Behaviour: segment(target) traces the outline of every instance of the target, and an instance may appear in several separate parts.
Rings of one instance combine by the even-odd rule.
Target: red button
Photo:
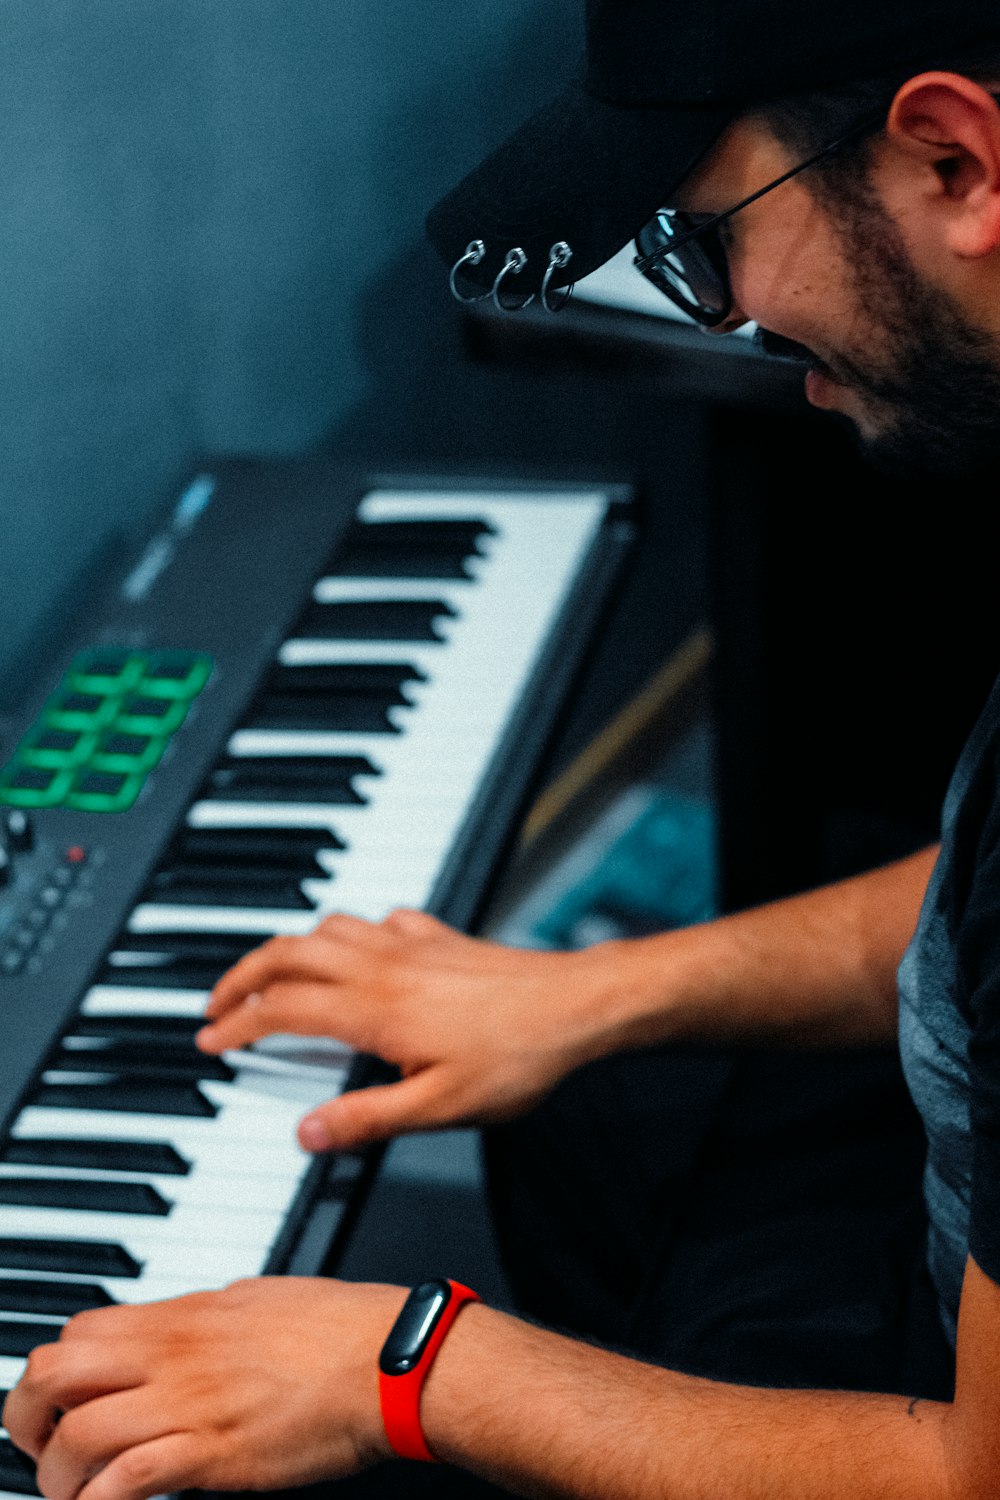
[[[86,852],[83,846],[76,845],[68,848],[66,852],[66,859],[68,863],[79,864],[85,862],[86,858]]]

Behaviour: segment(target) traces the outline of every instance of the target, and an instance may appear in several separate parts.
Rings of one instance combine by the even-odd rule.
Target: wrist
[[[592,1053],[593,1057],[662,1044],[686,1038],[691,1033],[695,991],[698,986],[699,954],[705,929],[700,927],[663,933],[650,937],[616,940],[587,950],[603,968],[605,1001],[601,1022],[601,1033]]]
[[[423,1389],[439,1353],[462,1309],[479,1302],[478,1294],[452,1279],[436,1278],[420,1283],[412,1289],[381,1349],[378,1362],[379,1399],[385,1435],[391,1451],[398,1457],[434,1462],[436,1457],[427,1444],[421,1417]]]

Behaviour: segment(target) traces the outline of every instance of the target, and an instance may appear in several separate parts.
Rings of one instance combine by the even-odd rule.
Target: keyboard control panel
[[[0,803],[23,810],[62,807],[84,812],[121,813],[130,808],[212,674],[212,658],[196,651],[132,651],[122,648],[99,648],[78,655],[0,774]]]

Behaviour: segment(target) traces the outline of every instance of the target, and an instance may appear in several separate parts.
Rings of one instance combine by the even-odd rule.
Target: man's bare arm
[[[344,1148],[407,1131],[509,1118],[531,1107],[573,1068],[615,1051],[674,1041],[762,1042],[804,1046],[846,1046],[892,1039],[896,1026],[895,969],[914,927],[935,854],[931,849],[870,874],[725,919],[651,938],[605,943],[573,954],[517,950],[464,936],[420,912],[400,911],[378,924],[347,916],[330,917],[307,937],[273,939],[241,961],[217,985],[199,1043],[212,1053],[245,1045],[274,1031],[333,1036],[400,1067],[402,1081],[338,1097],[304,1120],[299,1137],[309,1150]]]
[[[897,1030],[896,970],[914,929],[937,852],[937,845],[864,875],[700,926],[637,942],[628,959],[629,992],[637,998],[627,1042],[663,1040],[776,1041],[799,1046],[840,1046],[892,1040]]]
[[[428,1375],[421,1400],[421,1422],[431,1452],[523,1494],[562,1500],[949,1500],[995,1500],[1000,1487],[1000,1288],[969,1260],[959,1321],[957,1390],[953,1403],[914,1400],[905,1396],[750,1388],[661,1370],[530,1325],[480,1304],[464,1307]],[[39,1486],[49,1500],[137,1500],[181,1490],[279,1489],[342,1476],[390,1455],[379,1408],[375,1360],[404,1299],[403,1289],[315,1279],[267,1278],[168,1302],[89,1311],[67,1322],[57,1343],[36,1348],[3,1413],[10,1436],[37,1460]]]

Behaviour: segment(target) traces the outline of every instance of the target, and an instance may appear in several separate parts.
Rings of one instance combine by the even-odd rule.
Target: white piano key
[[[284,1215],[273,1212],[226,1209],[177,1203],[167,1217],[84,1210],[0,1205],[0,1236],[16,1237],[109,1240],[124,1245],[144,1261],[155,1246],[169,1243],[181,1247],[216,1246],[221,1243],[269,1245],[280,1227]]]
[[[0,1356],[0,1388],[9,1389],[16,1385],[24,1370],[25,1362],[23,1358],[11,1356]],[[0,1489],[0,1495],[6,1493]]]
[[[112,1017],[124,1015],[159,1016],[191,1019],[201,1017],[208,1002],[210,992],[178,989],[159,989],[138,985],[139,971],[136,986],[96,985],[88,991],[80,1007],[82,1016],[101,1017]]]
[[[385,486],[368,491],[359,504],[357,515],[364,522],[428,519],[482,520],[491,524],[501,532],[509,522],[533,517],[539,522],[540,501],[546,511],[553,504],[582,511],[596,510],[603,515],[607,500],[606,495],[584,488],[571,494],[565,492],[554,501],[551,491],[528,487],[523,491],[506,490],[500,494],[495,490],[458,487],[452,490],[406,488],[402,489]]]
[[[421,672],[429,681],[433,681],[442,661],[439,643],[348,641],[325,638],[305,637],[286,640],[279,649],[277,659],[280,664],[290,666],[345,664],[380,664],[412,667]]]
[[[367,578],[332,574],[319,579],[313,587],[312,596],[317,603],[404,601],[442,602],[459,614],[463,611],[477,583],[470,579],[414,579],[383,577]]]

